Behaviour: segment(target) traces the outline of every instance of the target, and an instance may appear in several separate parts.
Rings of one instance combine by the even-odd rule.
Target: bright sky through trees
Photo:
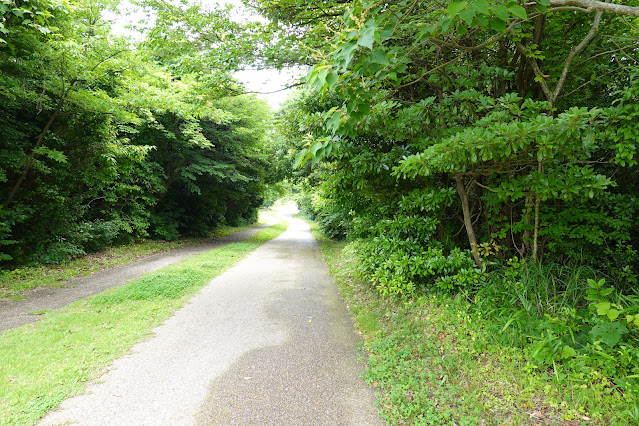
[[[293,69],[284,70],[266,69],[249,69],[234,73],[235,77],[244,84],[248,92],[256,93],[258,97],[267,100],[273,109],[278,109],[290,93],[292,89],[286,89],[287,85],[296,78],[305,73],[305,70]],[[131,31],[128,27],[140,24],[144,22],[150,25],[153,18],[140,11],[138,7],[133,5],[127,0],[123,0],[119,9],[119,13],[109,12],[105,14],[108,20],[113,21],[113,33],[122,34],[137,40],[142,37],[137,31]],[[238,9],[234,13],[238,20],[263,20],[265,19],[254,14],[238,0],[221,0],[220,2],[211,0],[204,0],[199,2],[209,8],[219,7],[220,4],[230,4]]]

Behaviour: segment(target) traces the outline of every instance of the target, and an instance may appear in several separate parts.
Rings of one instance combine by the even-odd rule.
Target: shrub
[[[475,267],[471,253],[457,248],[446,252],[438,241],[433,238],[438,222],[430,218],[413,215],[397,216],[395,218],[382,220],[372,225],[371,237],[358,239],[351,247],[358,260],[358,272],[384,296],[402,296],[409,295],[416,291],[434,287],[445,291],[456,292],[463,288],[472,288],[483,279],[480,272]]]

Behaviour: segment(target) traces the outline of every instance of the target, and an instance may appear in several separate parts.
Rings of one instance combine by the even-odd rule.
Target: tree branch
[[[539,66],[535,58],[528,57],[525,46],[520,42],[518,41],[514,43],[521,54],[531,66],[535,75],[538,79],[544,93],[548,101],[552,104],[554,103],[552,99],[553,94],[547,84],[545,80],[544,75]]]
[[[430,69],[421,75],[416,79],[410,82],[401,85],[396,87],[396,90],[401,88],[415,84],[420,81],[428,75],[446,66],[459,60],[462,56],[460,55],[451,60],[439,65],[434,68]]]
[[[603,13],[604,12],[598,11],[595,16],[591,29],[581,42],[581,43],[571,50],[564,64],[559,81],[558,82],[552,95],[551,103],[554,104],[566,80],[570,66],[577,55],[588,45],[595,35],[599,27]]]
[[[287,90],[304,85],[305,84],[307,83],[303,82],[298,82],[277,90],[266,92],[253,91],[249,91],[241,93],[242,94],[271,94],[281,92]]]
[[[501,34],[495,36],[476,46],[472,46],[470,47],[461,45],[454,43],[441,40],[431,37],[427,40],[435,44],[451,48],[468,52],[479,50],[483,49],[483,48],[495,43],[513,30],[516,25],[525,21],[519,20],[514,20],[507,28],[505,32]]]
[[[589,13],[593,12],[610,13],[627,16],[639,17],[639,7],[627,6],[626,5],[609,3],[595,0],[550,0],[550,4],[553,8],[558,7],[575,7],[584,9],[579,12]]]
[[[570,96],[583,88],[593,83],[591,82],[593,81],[586,81],[588,82],[582,84],[575,89],[570,92],[560,96],[561,98]],[[625,67],[621,66],[619,67],[614,69],[610,71],[603,74],[597,76],[598,80],[599,79],[605,76],[618,71],[624,68]]]

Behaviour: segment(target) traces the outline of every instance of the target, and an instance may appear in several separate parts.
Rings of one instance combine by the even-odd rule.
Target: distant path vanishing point
[[[376,408],[374,391],[360,378],[364,366],[357,361],[359,336],[354,332],[352,317],[343,302],[306,222],[291,217],[295,210],[289,207],[284,213],[289,221],[289,229],[277,238],[266,243],[225,273],[215,279],[171,318],[155,329],[155,337],[135,346],[131,354],[116,360],[105,375],[89,388],[89,393],[69,399],[43,419],[42,425],[78,424],[93,425],[383,425]]]

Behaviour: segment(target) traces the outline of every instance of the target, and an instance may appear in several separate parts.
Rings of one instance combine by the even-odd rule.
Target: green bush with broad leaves
[[[605,279],[595,280],[589,279],[586,299],[589,303],[586,307],[579,309],[568,309],[556,316],[546,315],[537,325],[537,333],[531,336],[531,345],[529,352],[532,359],[549,366],[554,366],[558,380],[577,384],[586,381],[591,381],[603,391],[617,390],[626,394],[628,399],[639,398],[639,295],[625,296],[619,293],[612,287],[605,286]]]
[[[380,294],[391,297],[410,296],[417,290],[421,291],[433,287],[456,293],[462,289],[471,289],[482,280],[481,271],[477,270],[470,252],[455,248],[447,252],[435,237],[438,222],[430,218],[421,216],[398,215],[391,219],[381,220],[369,227],[370,236],[356,240],[351,247],[358,261],[357,271],[378,290]]]

